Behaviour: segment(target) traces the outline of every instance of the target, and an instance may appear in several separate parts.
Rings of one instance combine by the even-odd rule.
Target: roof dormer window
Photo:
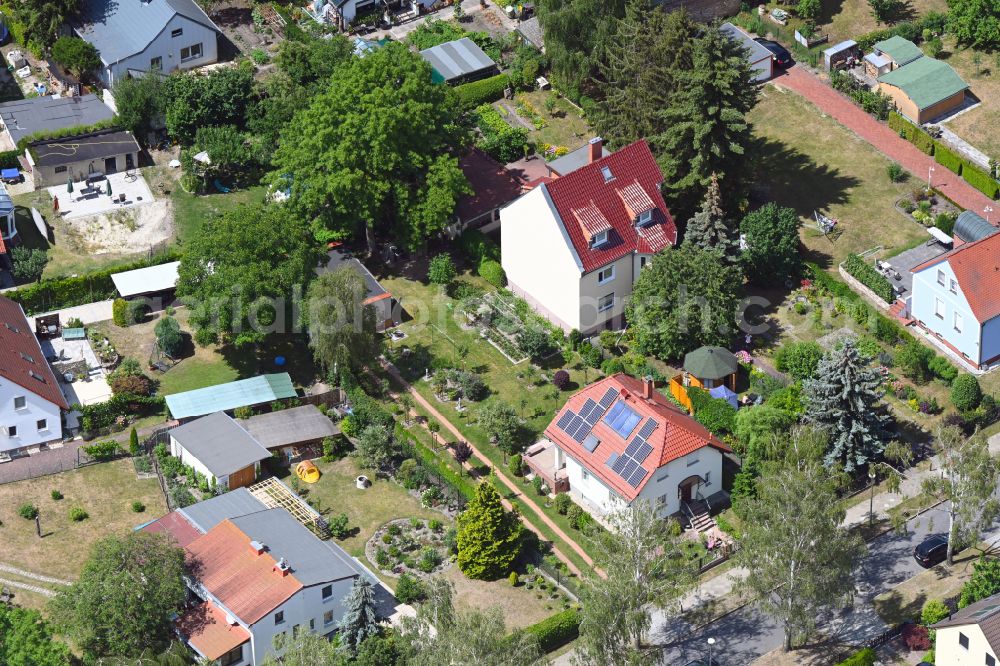
[[[601,231],[593,236],[591,243],[592,247],[600,247],[607,244],[608,240],[608,231]]]
[[[648,226],[653,223],[653,219],[652,210],[646,210],[638,214],[636,221],[636,225],[640,227],[644,227]]]

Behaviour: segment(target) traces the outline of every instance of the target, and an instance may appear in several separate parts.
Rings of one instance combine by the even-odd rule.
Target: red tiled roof
[[[216,660],[238,646],[250,640],[250,633],[237,624],[231,625],[227,622],[225,613],[211,602],[205,602],[184,613],[176,622],[177,629],[188,639],[188,643],[207,659],[211,661]]]
[[[12,382],[56,405],[63,409],[68,409],[68,405],[59,387],[55,376],[47,361],[20,305],[11,299],[0,296],[0,375]]]
[[[494,160],[488,155],[478,149],[473,149],[459,161],[459,165],[470,184],[473,194],[459,199],[456,206],[456,213],[464,221],[471,220],[515,199],[523,192],[521,186],[507,168]]]
[[[202,532],[195,527],[181,514],[175,510],[150,523],[141,529],[147,532],[168,534],[173,537],[179,547],[184,548],[196,539],[202,536]]]
[[[1000,234],[994,234],[978,241],[967,243],[918,266],[912,269],[913,274],[947,260],[974,315],[980,323],[984,323],[1000,315]]]
[[[654,391],[651,401],[643,398],[643,382],[622,373],[618,373],[591,384],[570,398],[545,430],[545,435],[627,501],[635,499],[649,480],[655,476],[655,470],[675,460],[710,445],[723,452],[730,452],[729,448],[694,419],[673,405],[660,392]],[[642,417],[642,424],[649,416],[659,424],[647,441],[654,449],[642,465],[649,471],[637,487],[633,487],[607,465],[608,458],[614,453],[620,456],[626,450],[627,442],[604,422],[602,417],[590,432],[601,441],[594,452],[590,452],[555,425],[567,409],[578,413],[589,397],[598,403],[610,387],[617,390],[621,399]]]
[[[251,539],[234,524],[228,518],[188,545],[185,551],[200,583],[221,602],[227,609],[249,625],[253,624],[283,603],[304,586],[290,572],[283,576],[275,569],[276,561],[266,552],[258,555],[250,548]]]
[[[655,253],[677,242],[677,229],[660,191],[662,175],[646,142],[639,141],[548,183],[544,184],[582,262],[586,272],[593,271],[632,252]],[[610,225],[610,242],[598,248],[591,248],[583,221],[578,219],[575,212],[593,206]],[[654,222],[640,233],[635,226],[635,216],[649,209],[647,202],[652,204]],[[605,168],[610,170],[613,179],[606,182],[603,172]]]

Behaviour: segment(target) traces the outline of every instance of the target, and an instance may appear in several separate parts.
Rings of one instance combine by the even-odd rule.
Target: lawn
[[[502,100],[493,104],[514,127],[524,127],[529,130],[529,139],[541,152],[543,144],[562,147],[571,151],[584,145],[591,136],[591,129],[580,110],[563,97],[551,90],[537,90],[525,93],[519,93],[514,100]],[[528,110],[528,114],[520,114],[525,122],[520,124],[513,116],[519,107]],[[539,128],[533,127],[532,118],[526,117],[532,113],[545,124]],[[550,110],[545,106],[549,98],[554,100],[555,106]]]
[[[959,75],[970,85],[971,92],[982,101],[979,106],[964,113],[946,123],[947,127],[992,158],[1000,160],[1000,60],[993,54],[983,53],[967,48],[956,48],[952,39],[946,39],[946,51],[941,53],[941,58],[954,68]],[[978,53],[981,60],[977,68],[974,59]]]
[[[0,486],[0,562],[39,574],[71,580],[76,578],[94,542],[105,536],[126,534],[136,526],[163,515],[167,508],[156,479],[138,480],[131,461],[123,459],[44,477]],[[20,517],[17,512],[23,503],[31,503],[39,508],[43,538],[36,537],[35,522]],[[82,507],[90,517],[78,523],[69,520],[68,513],[72,507]],[[137,499],[147,506],[144,513],[133,513],[131,505]],[[59,490],[65,497],[58,501],[51,498],[52,490]]]
[[[880,618],[890,625],[909,620],[918,619],[924,603],[929,599],[952,600],[958,596],[964,583],[972,576],[973,566],[978,559],[984,545],[978,547],[966,549],[955,556],[955,564],[949,568],[945,562],[922,572],[875,598],[873,603]]]
[[[892,183],[885,173],[890,161],[872,147],[798,95],[769,85],[762,90],[760,102],[749,117],[759,142],[760,160],[753,198],[763,201],[775,200],[779,205],[793,207],[804,221],[801,237],[806,249],[806,257],[833,271],[849,252],[859,252],[881,245],[889,252],[901,247],[907,247],[928,236],[923,228],[895,209],[894,204],[905,193],[920,185],[913,178],[903,183]],[[837,231],[828,238],[817,230],[813,215],[815,210],[839,220]]]
[[[817,34],[829,34],[831,45],[847,39],[853,39],[862,34],[886,27],[876,21],[867,0],[838,0],[823,3],[823,12],[818,22]],[[909,0],[904,11],[900,13],[899,20],[914,20],[932,11],[947,12],[947,0]]]

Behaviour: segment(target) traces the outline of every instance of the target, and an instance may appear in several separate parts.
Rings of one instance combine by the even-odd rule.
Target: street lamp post
[[[708,666],[712,666],[713,662],[713,647],[716,641],[713,637],[709,637],[707,641],[709,648],[709,655]]]
[[[871,491],[870,498],[869,527],[871,528],[873,524],[874,515],[873,510],[873,504],[875,484],[875,473],[874,469],[870,469],[868,474],[870,481]]]
[[[986,215],[986,221],[989,222],[990,215],[993,211],[994,210],[990,205],[989,207],[988,205],[984,207],[984,212]]]
[[[931,178],[932,180],[932,174],[935,170],[934,166],[929,166],[928,169],[928,174],[927,191],[929,192],[931,189],[932,183]]]

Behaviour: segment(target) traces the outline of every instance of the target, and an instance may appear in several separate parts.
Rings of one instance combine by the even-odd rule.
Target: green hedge
[[[117,293],[110,276],[115,273],[156,265],[177,260],[180,256],[173,251],[156,257],[85,274],[80,276],[45,280],[7,292],[3,295],[21,304],[27,314],[35,314],[111,298]]]
[[[102,403],[86,405],[74,405],[73,409],[81,413],[80,424],[83,431],[90,433],[108,428],[114,424],[119,417],[137,416],[155,413],[161,411],[165,405],[165,399],[161,396],[141,396],[124,393],[119,393]]]
[[[475,107],[485,103],[490,103],[501,99],[505,88],[510,86],[509,77],[505,74],[499,74],[492,77],[459,85],[454,88],[462,104],[467,108]]]
[[[891,283],[872,266],[861,259],[858,255],[850,253],[844,263],[844,267],[847,272],[871,290],[878,296],[887,303],[893,303],[896,299]]]
[[[431,450],[415,438],[410,437],[402,427],[398,425],[399,429],[397,435],[402,438],[409,440],[414,455],[423,465],[431,470],[445,482],[468,500],[473,499],[476,493],[476,486],[465,477],[458,474]]]
[[[929,134],[909,121],[898,113],[894,111],[889,114],[888,121],[889,127],[894,130],[901,136],[911,142],[923,152],[929,155],[934,155],[936,141]]]
[[[0,168],[21,168],[18,158],[21,154],[21,152],[17,150],[13,150],[9,151],[0,151]]]
[[[947,168],[957,174],[961,174],[963,161],[957,154],[939,142],[936,146],[934,156],[936,162]]]
[[[997,199],[1000,194],[1000,184],[987,173],[978,167],[968,162],[963,162],[961,176],[972,186],[992,199]]]
[[[857,652],[847,659],[838,663],[837,666],[873,666],[877,660],[877,653],[871,648],[865,648]]]
[[[551,652],[576,639],[579,635],[579,628],[581,620],[578,612],[574,609],[568,609],[551,616],[533,625],[526,627],[525,631],[535,635],[538,639],[541,649],[545,652]]]

